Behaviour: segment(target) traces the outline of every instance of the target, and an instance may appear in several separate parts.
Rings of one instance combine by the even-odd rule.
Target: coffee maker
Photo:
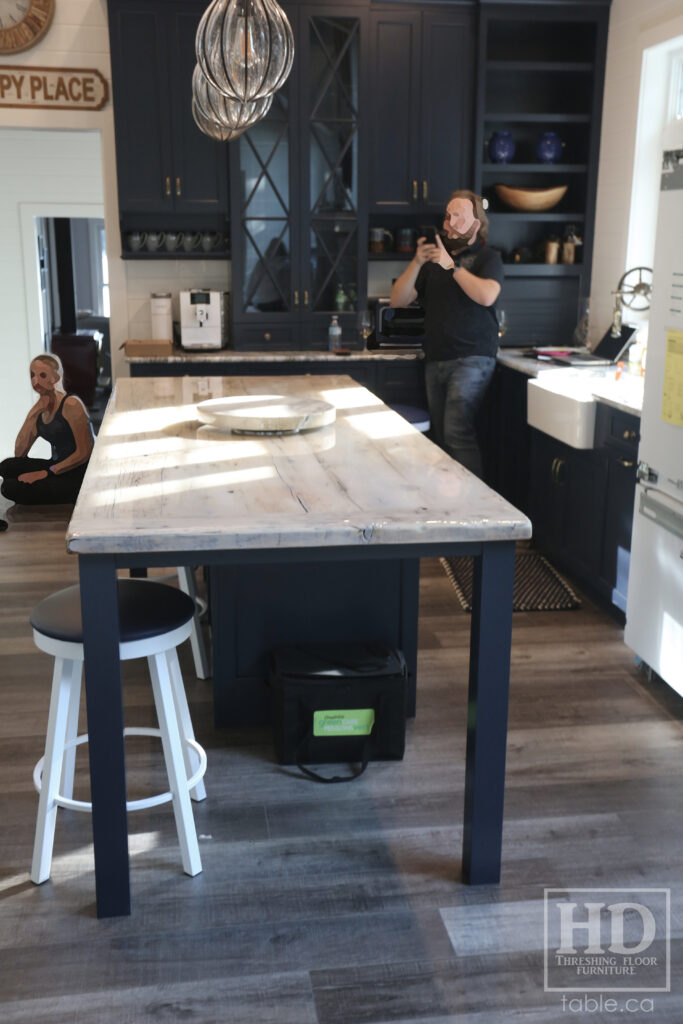
[[[227,292],[198,288],[180,292],[180,339],[182,348],[195,350],[208,349],[222,349],[227,341],[228,305],[229,296]]]

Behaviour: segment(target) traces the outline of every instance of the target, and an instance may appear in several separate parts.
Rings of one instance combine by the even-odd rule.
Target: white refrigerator
[[[663,153],[641,427],[626,615],[625,641],[635,653],[677,692],[683,696],[683,129],[679,130],[677,139]]]

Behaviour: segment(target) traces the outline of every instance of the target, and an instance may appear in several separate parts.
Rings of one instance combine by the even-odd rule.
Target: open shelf
[[[592,62],[557,61],[523,60],[509,59],[511,60],[487,60],[485,66],[487,70],[546,72],[567,72],[588,73],[593,71],[594,67]]]
[[[483,173],[559,173],[585,173],[587,170],[587,164],[566,164],[556,163],[552,164],[534,163],[500,163],[489,162],[481,164]]]
[[[565,277],[576,277],[582,274],[583,268],[581,264],[510,263],[504,263],[505,277],[527,277],[532,276]]]
[[[553,210],[544,212],[506,211],[491,211],[490,208],[487,212],[489,220],[503,218],[507,221],[542,222],[559,222],[578,223],[582,222],[585,218],[584,214],[559,212]]]
[[[486,121],[517,123],[530,123],[553,124],[565,123],[588,124],[591,119],[590,114],[578,113],[556,113],[552,112],[542,113],[536,113],[508,111],[488,111],[483,115]]]
[[[196,260],[227,260],[231,259],[231,254],[229,250],[214,250],[207,252],[194,250],[189,252],[182,250],[176,250],[171,252],[158,250],[160,251],[123,251],[120,257],[124,260]]]

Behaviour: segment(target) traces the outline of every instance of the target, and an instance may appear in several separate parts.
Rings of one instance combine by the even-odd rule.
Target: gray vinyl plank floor
[[[195,729],[208,754],[207,801],[194,807],[204,871],[193,880],[182,873],[172,813],[167,805],[130,816],[133,913],[127,918],[99,921],[95,917],[91,830],[89,816],[60,811],[51,880],[37,888],[28,879],[37,800],[30,777],[45,736],[51,665],[32,643],[27,613],[38,599],[76,579],[76,563],[63,552],[66,511],[14,516],[0,542],[0,574],[7,607],[0,619],[0,674],[4,703],[0,724],[0,1023],[11,1024],[493,1024],[615,1020],[605,1008],[563,1007],[560,994],[544,991],[543,888],[671,889],[671,992],[653,995],[653,1010],[620,1011],[620,1020],[683,1022],[683,857],[683,719],[680,699],[638,673],[616,621],[585,599],[581,610],[562,613],[521,613],[514,616],[503,873],[500,886],[469,887],[460,881],[469,622],[436,560],[422,568],[418,714],[408,725],[405,760],[371,764],[363,777],[349,785],[319,786],[274,763],[269,730],[218,730],[212,725],[211,684],[194,678],[189,650],[180,652]],[[153,740],[139,739],[126,750],[131,796],[165,786],[160,750]],[[152,701],[144,666],[125,666],[125,716],[137,724],[153,723]],[[77,791],[87,795],[87,754],[78,758]]]

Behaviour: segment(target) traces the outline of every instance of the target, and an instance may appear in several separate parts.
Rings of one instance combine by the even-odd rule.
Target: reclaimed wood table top
[[[328,376],[120,378],[112,394],[67,534],[67,550],[81,554],[108,554],[158,551],[295,548],[502,541],[529,538],[532,526],[527,518],[349,376],[336,374]],[[196,404],[211,398],[260,395],[308,397],[333,404],[337,420],[329,426],[286,436],[249,436],[226,434],[200,422]]]

